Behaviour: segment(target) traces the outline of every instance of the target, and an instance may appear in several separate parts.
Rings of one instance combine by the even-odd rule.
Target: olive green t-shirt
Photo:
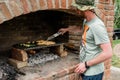
[[[102,50],[101,51],[100,44],[101,44],[110,42],[107,31],[103,22],[97,17],[94,18],[94,19],[89,22],[85,23],[84,30],[82,37],[82,41],[83,47],[79,49],[83,51],[80,51],[80,61],[83,62],[88,61],[94,58],[100,54]],[[104,65],[105,64],[101,63],[90,67],[84,74],[88,76],[94,75],[104,72]]]

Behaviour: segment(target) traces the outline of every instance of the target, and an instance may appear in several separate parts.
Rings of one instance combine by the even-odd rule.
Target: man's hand
[[[87,70],[85,66],[85,63],[79,63],[74,71],[75,72],[80,74],[85,72]]]
[[[67,32],[81,32],[82,31],[80,26],[70,26],[67,28],[63,28],[59,29],[58,33],[59,32],[63,33],[62,34],[62,35]]]

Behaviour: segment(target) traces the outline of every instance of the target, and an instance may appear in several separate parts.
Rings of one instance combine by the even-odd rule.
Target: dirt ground
[[[111,76],[109,80],[120,80],[120,68],[114,67],[112,65],[111,70]]]
[[[120,57],[120,44],[117,44],[113,49],[113,53],[119,57]]]
[[[120,68],[115,67],[111,66],[111,75],[110,80],[120,80]],[[113,53],[119,57],[120,57],[120,44],[117,44],[113,49]]]

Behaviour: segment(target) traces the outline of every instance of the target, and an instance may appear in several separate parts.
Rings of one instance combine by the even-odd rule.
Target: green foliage
[[[112,44],[112,48],[113,47],[118,44],[120,44],[120,40],[113,40]]]
[[[115,0],[115,14],[114,27],[116,28],[120,28],[120,0]]]

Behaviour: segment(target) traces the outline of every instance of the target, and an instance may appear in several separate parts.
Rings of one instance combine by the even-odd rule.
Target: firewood
[[[21,68],[27,66],[27,61],[20,61],[13,59],[10,58],[9,61],[10,64],[17,68]]]
[[[28,56],[26,52],[26,51],[19,49],[13,48],[12,51],[12,58],[20,61],[27,61],[28,60]]]

